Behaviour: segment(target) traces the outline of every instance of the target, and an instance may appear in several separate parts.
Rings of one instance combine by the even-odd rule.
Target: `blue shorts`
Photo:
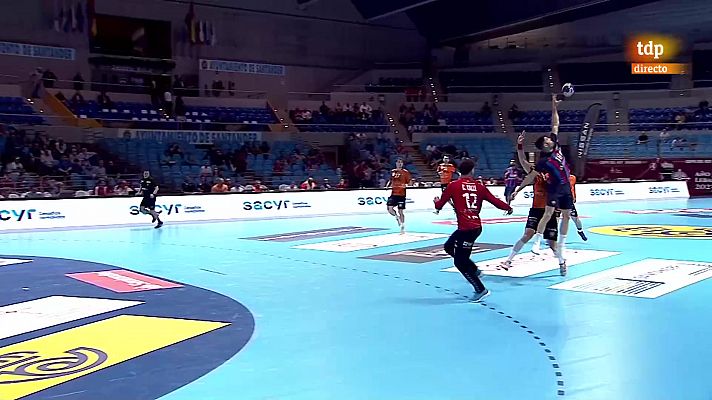
[[[566,190],[566,188],[561,188],[547,193],[547,206],[549,206],[563,210],[572,210],[574,202],[573,200],[573,196],[570,190]]]

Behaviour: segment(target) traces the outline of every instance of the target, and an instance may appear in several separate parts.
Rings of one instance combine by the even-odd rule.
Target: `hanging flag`
[[[204,21],[200,21],[199,24],[199,40],[198,40],[201,44],[205,42],[205,23]]]
[[[211,44],[212,46],[216,46],[217,44],[217,36],[215,23],[212,23],[211,26]]]
[[[71,31],[76,31],[78,27],[78,23],[76,15],[76,10],[74,6],[73,6],[70,1],[69,10],[71,17],[71,22],[70,20],[71,26]]]
[[[575,164],[575,170],[579,179],[583,179],[585,172],[585,167],[589,150],[590,144],[596,123],[599,121],[600,114],[602,107],[602,103],[594,103],[588,107],[584,121],[580,129],[577,143],[576,152],[577,157]]]
[[[187,38],[190,43],[196,43],[197,37],[196,38],[195,19],[195,14],[194,5],[192,1],[189,6],[189,10],[185,18],[185,22],[187,33]]]
[[[87,11],[88,27],[88,31],[91,37],[95,37],[97,34],[97,28],[95,8],[95,0],[87,0]]]
[[[70,17],[70,16],[67,9],[66,8],[66,3],[63,1],[61,8],[60,16],[61,24],[61,28],[64,32],[68,32]]]
[[[53,21],[53,25],[52,27],[54,31],[59,32],[60,32],[61,11],[59,5],[59,0],[54,0]]]
[[[81,1],[77,3],[76,8],[77,31],[84,33],[85,17],[83,9],[82,2]]]

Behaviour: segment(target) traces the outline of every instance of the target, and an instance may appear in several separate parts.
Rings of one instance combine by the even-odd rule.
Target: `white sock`
[[[566,240],[567,235],[562,235],[564,234],[560,235],[558,240],[557,247],[562,254],[565,246]]]
[[[533,247],[536,248],[540,248],[541,241],[543,237],[543,234],[539,233],[536,233],[534,236],[534,240]]]
[[[513,248],[507,260],[508,261],[512,261],[515,255],[519,253],[524,245],[524,242],[520,239],[513,247]]]

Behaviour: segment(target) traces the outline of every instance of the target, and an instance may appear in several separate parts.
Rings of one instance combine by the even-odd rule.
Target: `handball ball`
[[[571,83],[567,83],[563,85],[562,90],[562,94],[566,97],[571,97],[574,93],[574,88],[572,84]]]

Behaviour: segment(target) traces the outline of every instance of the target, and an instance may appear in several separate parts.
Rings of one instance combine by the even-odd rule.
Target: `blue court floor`
[[[490,208],[483,215],[498,222],[486,225],[474,260],[485,270],[484,282],[493,293],[484,304],[468,303],[472,289],[458,273],[451,272],[452,262],[436,249],[452,231],[453,213],[406,212],[408,234],[395,240],[396,222],[387,214],[195,224],[171,224],[169,217],[161,231],[146,227],[3,234],[3,258],[33,260],[38,257],[52,258],[40,267],[39,261],[0,267],[4,291],[0,304],[8,305],[52,294],[146,302],[115,313],[149,315],[141,311],[149,302],[162,317],[217,322],[232,326],[198,329],[131,355],[114,356],[117,363],[94,373],[81,372],[70,378],[57,377],[48,390],[37,381],[5,384],[1,375],[11,367],[15,377],[28,374],[0,361],[0,399],[23,395],[30,399],[90,399],[99,387],[128,379],[122,393],[106,399],[162,398],[167,400],[256,399],[318,400],[549,399],[699,400],[712,398],[709,364],[712,348],[706,343],[712,335],[712,279],[706,279],[712,270],[712,199],[578,205],[589,240],[584,243],[572,229],[568,237],[569,275],[561,278],[555,261],[534,258],[527,245],[508,275],[491,267],[523,233],[527,208],[515,209],[514,219]],[[120,293],[67,277],[71,272],[124,269],[183,286]],[[37,340],[33,345],[42,349],[44,338],[70,328],[92,340],[83,321],[51,326],[0,340],[6,354],[18,341]],[[156,339],[182,328],[165,328],[145,335]],[[118,342],[133,325],[129,323],[113,333]],[[142,389],[164,380],[171,384],[156,391]],[[190,357],[169,350],[182,343]],[[35,385],[15,392],[7,390],[14,385]],[[630,213],[637,210],[661,210],[654,213]],[[59,271],[62,276],[49,279],[44,276]],[[105,316],[95,316],[89,322],[100,323]],[[65,260],[99,263],[86,265]]]

